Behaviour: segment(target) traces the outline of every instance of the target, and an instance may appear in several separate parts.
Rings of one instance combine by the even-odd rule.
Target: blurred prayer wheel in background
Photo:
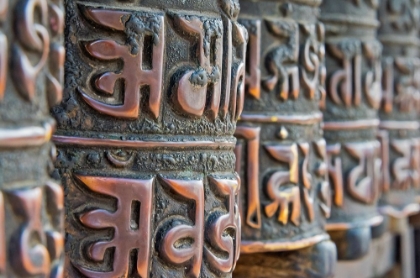
[[[326,143],[322,136],[322,114],[318,105],[325,97],[324,82],[325,78],[324,55],[324,27],[318,20],[320,1],[254,1],[242,0],[239,21],[248,30],[249,38],[246,69],[244,110],[239,120],[235,135],[238,140],[236,147],[237,169],[242,181],[240,199],[240,208],[242,220],[241,258],[238,263],[238,275],[244,274],[248,271],[255,273],[260,266],[258,262],[266,258],[268,264],[278,256],[264,253],[299,250],[309,248],[317,244],[321,244],[316,256],[305,256],[304,261],[332,262],[323,264],[317,271],[324,277],[329,276],[334,267],[335,249],[332,243],[322,243],[330,238],[323,227],[330,212],[330,189],[328,181]],[[278,264],[273,264],[279,266],[274,276],[286,273],[293,275]],[[309,262],[301,271],[301,275],[309,273],[312,266]],[[289,259],[298,253],[291,251]],[[288,262],[286,253],[281,255]],[[253,260],[253,255],[259,259]]]
[[[328,173],[333,193],[331,216],[328,221],[327,229],[337,246],[338,258],[343,260],[356,259],[367,253],[371,239],[371,227],[379,225],[382,221],[382,217],[378,214],[377,201],[380,193],[379,186],[381,179],[381,145],[377,138],[377,132],[379,123],[378,112],[381,102],[381,58],[382,46],[376,38],[376,32],[379,25],[376,14],[379,4],[377,0],[362,0],[358,1],[338,0],[325,0],[321,6],[321,21],[325,24],[326,34],[325,45],[326,43],[327,93],[326,103],[324,109],[324,136],[327,142],[328,164]]]
[[[53,140],[57,143],[59,153],[56,164],[66,190],[66,269],[70,277],[174,277],[230,277],[239,255],[240,223],[237,201],[240,182],[235,170],[235,141],[234,134],[237,118],[242,111],[247,31],[235,21],[239,11],[239,4],[231,0],[207,0],[185,1],[149,0],[136,1],[92,0],[88,4],[70,0],[66,4],[66,45],[67,49],[66,72],[66,89],[62,104],[53,109],[59,126]]]
[[[61,99],[65,55],[63,42],[64,15],[60,1],[48,0],[29,1],[21,0],[0,0],[0,277],[49,277],[54,278],[63,277],[63,249],[64,245],[63,228],[63,203],[64,195],[61,187],[49,177],[53,170],[53,159],[55,155],[55,148],[50,140],[56,124],[49,115],[49,108]]]
[[[392,1],[385,0],[380,3],[379,14],[379,19],[381,23],[377,36],[383,45],[383,53],[382,64],[383,72],[382,89],[383,93],[380,114],[380,134],[383,165],[383,175],[381,181],[382,196],[379,203],[380,210],[384,215],[396,218],[404,218],[419,211],[419,205],[416,199],[416,195],[419,191],[420,185],[420,143],[418,114],[420,110],[420,76],[419,41],[418,37],[419,27],[419,1],[409,0]]]

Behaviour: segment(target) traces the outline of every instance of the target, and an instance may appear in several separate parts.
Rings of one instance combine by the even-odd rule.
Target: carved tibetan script
[[[366,143],[362,142],[358,143],[348,143],[342,146],[339,144],[328,146],[329,162],[329,166],[328,170],[331,183],[334,190],[334,204],[338,206],[343,206],[343,196],[344,184],[350,196],[361,203],[372,204],[377,200],[379,193],[379,182],[381,178],[381,170],[382,162],[380,158],[380,144],[376,141]],[[357,165],[348,171],[345,182],[343,178],[344,169],[343,169],[340,155],[344,148],[345,151],[349,153],[353,159],[357,160]]]
[[[125,277],[130,274],[130,255],[133,250],[137,250],[136,272],[142,277],[149,277],[151,260],[152,240],[153,208],[154,210],[153,193],[157,180],[168,190],[172,191],[182,200],[193,203],[193,210],[191,224],[175,224],[172,219],[164,219],[162,240],[157,242],[160,255],[162,259],[173,265],[186,265],[186,275],[199,278],[204,255],[208,261],[211,267],[222,273],[230,273],[233,269],[239,256],[240,222],[236,200],[239,189],[239,180],[221,179],[209,176],[208,182],[215,187],[216,194],[227,201],[228,215],[220,211],[214,212],[206,225],[204,215],[204,180],[167,179],[163,177],[140,180],[136,179],[113,178],[77,175],[76,179],[94,193],[99,193],[107,196],[111,196],[117,200],[117,207],[115,211],[100,209],[91,210],[81,215],[80,220],[83,225],[91,229],[98,229],[111,228],[114,232],[111,240],[99,241],[88,246],[88,256],[93,260],[99,262],[103,261],[105,254],[110,248],[114,248],[112,272],[99,272],[80,265],[75,265],[83,274],[89,277]],[[222,250],[228,254],[228,258],[221,258],[210,249],[204,247],[205,233],[209,236],[214,248]],[[231,229],[236,232],[233,238],[225,232]],[[186,244],[178,244],[184,240]],[[208,227],[206,233],[203,227]]]
[[[368,42],[362,42],[356,39],[346,39],[336,43],[331,42],[327,44],[327,48],[332,57],[340,61],[342,68],[332,73],[329,83],[328,90],[329,96],[334,103],[338,105],[343,105],[347,107],[360,105],[362,101],[362,92],[363,92],[369,105],[374,109],[378,109],[381,101],[381,66],[380,61],[382,49],[381,44],[376,41]],[[362,65],[364,57],[369,65],[364,75],[362,75]]]
[[[44,187],[39,187],[20,189],[0,192],[0,219],[2,223],[6,223],[5,205],[10,205],[12,209],[13,214],[7,216],[10,223],[19,222],[18,227],[8,239],[6,236],[6,226],[0,225],[0,274],[5,274],[7,265],[6,258],[9,258],[10,265],[18,275],[27,276],[32,276],[39,275],[53,277],[62,277],[63,273],[62,265],[58,262],[54,263],[55,260],[60,258],[62,254],[64,246],[64,239],[61,232],[62,226],[61,215],[64,208],[63,201],[64,195],[61,186],[49,181]],[[49,225],[45,224],[43,219],[44,209],[43,203],[45,203],[46,209],[49,216]],[[10,245],[6,250],[6,243]]]
[[[162,73],[165,40],[164,33],[164,16],[142,12],[135,13],[91,8],[85,8],[84,12],[87,17],[102,28],[126,33],[128,44],[121,44],[112,39],[102,39],[85,43],[85,47],[90,56],[103,61],[120,60],[124,63],[122,69],[117,72],[105,72],[95,78],[94,89],[86,92],[81,91],[84,100],[93,108],[102,113],[116,117],[131,119],[138,117],[140,110],[141,88],[147,85],[149,89],[149,103],[148,107],[155,118],[159,118],[162,93]],[[120,79],[124,80],[124,90],[119,98],[123,99],[123,103],[115,103],[116,83]],[[151,57],[145,57],[145,48],[149,42],[152,48]],[[99,92],[106,95],[105,102],[95,97]]]

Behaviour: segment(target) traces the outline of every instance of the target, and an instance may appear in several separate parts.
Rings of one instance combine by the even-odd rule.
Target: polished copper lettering
[[[292,211],[290,217],[291,221],[296,225],[300,224],[301,205],[300,198],[300,191],[298,186],[296,186],[299,180],[299,170],[298,166],[299,162],[298,157],[298,148],[296,144],[288,145],[265,146],[265,148],[273,158],[281,162],[288,163],[289,169],[285,171],[277,171],[271,176],[267,183],[267,194],[273,202],[265,207],[265,211],[268,217],[273,217],[279,209],[278,221],[284,224],[287,224],[289,220],[289,204],[293,204]],[[286,186],[290,183],[294,185]]]
[[[299,146],[303,156],[303,161],[301,165],[301,170],[300,170],[303,186],[303,193],[305,205],[305,207],[307,211],[308,217],[310,221],[313,221],[315,217],[314,210],[314,204],[313,197],[309,194],[311,194],[312,185],[312,177],[310,173],[308,168],[309,166],[309,155],[310,147],[309,143],[303,143],[299,144]]]
[[[252,96],[257,99],[261,98],[260,97],[261,91],[261,76],[260,63],[261,41],[261,20],[242,19],[238,21],[245,26],[249,33],[249,39],[247,51],[247,60],[246,69],[247,73],[245,83],[246,81],[246,91]]]
[[[211,222],[209,234],[211,241],[215,243],[215,247],[223,251],[228,253],[227,259],[218,257],[212,253],[210,249],[206,248],[205,253],[210,265],[223,273],[228,273],[232,272],[239,257],[240,239],[240,226],[241,222],[236,201],[239,191],[240,181],[238,180],[216,179],[218,178],[209,177],[210,184],[216,187],[218,194],[222,197],[228,199],[228,214],[221,215],[215,220]],[[234,238],[232,238],[227,231],[232,228],[234,234]]]
[[[64,76],[65,48],[57,40],[63,35],[64,29],[64,15],[62,11],[58,5],[54,1],[50,1],[48,5],[49,16],[48,20],[51,34],[51,39],[49,56],[48,61],[48,70],[46,83],[47,95],[48,100],[50,107],[58,103],[62,100],[62,96]]]
[[[10,256],[10,261],[15,271],[21,275],[27,276],[40,275],[48,275],[50,272],[50,257],[47,249],[45,246],[46,240],[41,218],[41,209],[43,193],[40,187],[32,189],[27,189],[12,191],[8,196],[15,214],[22,219],[21,225],[18,231],[16,231],[13,241],[17,248]],[[33,242],[33,235],[39,238],[40,242]]]
[[[369,70],[365,73],[363,87],[364,94],[368,103],[371,107],[375,109],[379,109],[381,102],[381,81],[382,73],[381,62],[382,46],[377,40],[363,43],[363,52],[365,56],[366,60],[369,64]]]
[[[238,59],[232,63],[232,82],[230,92],[230,98],[228,97],[229,93],[226,94],[225,99],[225,107],[227,103],[226,100],[231,98],[231,106],[230,110],[231,114],[231,118],[234,120],[238,120],[243,110],[244,100],[245,94],[246,74],[245,61],[247,46],[248,37],[248,33],[245,28],[240,25],[236,23],[232,23],[232,35],[232,46],[237,54],[239,52]]]
[[[103,241],[97,242],[89,246],[89,257],[96,261],[102,261],[106,250],[110,248],[115,248],[113,264],[113,268],[111,272],[101,272],[88,269],[83,266],[77,266],[81,273],[89,277],[126,277],[129,273],[130,254],[133,249],[139,250],[136,264],[135,262],[137,273],[142,277],[148,277],[149,270],[150,252],[151,244],[150,240],[152,211],[152,198],[154,178],[143,180],[98,177],[78,175],[75,177],[88,188],[94,192],[117,198],[117,210],[112,212],[107,210],[99,209],[88,212],[80,216],[80,220],[87,228],[96,229],[113,228],[114,234],[112,241]],[[138,215],[132,213],[132,206],[133,202],[140,202],[140,210]]]
[[[418,187],[419,183],[419,176],[418,153],[419,147],[416,141],[412,140],[391,140],[390,145],[397,153],[401,155],[399,158],[396,158],[391,167],[391,172],[394,178],[394,181],[392,185],[392,189],[406,190],[413,186]]]
[[[325,47],[324,42],[325,32],[323,24],[317,23],[318,24],[305,25],[301,25],[304,32],[307,37],[304,45],[304,49],[302,54],[303,66],[301,69],[301,73],[302,83],[308,91],[308,98],[313,99],[318,91],[320,92],[319,98],[323,103],[326,93],[323,84],[326,77],[326,71],[324,63],[325,51]]]
[[[222,84],[220,81],[222,61],[222,35],[223,31],[222,22],[218,20],[201,20],[197,17],[187,17],[176,15],[174,18],[174,22],[177,27],[177,31],[181,34],[188,35],[193,38],[197,36],[198,41],[197,52],[198,68],[186,71],[179,80],[175,99],[182,110],[189,115],[200,116],[204,113],[207,97],[208,89],[212,84],[212,91],[210,91],[211,99],[209,107],[213,120],[218,115],[221,95]]]
[[[315,173],[318,177],[323,179],[320,184],[319,192],[320,206],[325,216],[326,217],[330,217],[332,201],[332,194],[330,185],[328,181],[328,160],[326,140],[322,139],[313,143],[316,153],[320,160],[317,164],[316,168]]]
[[[14,43],[11,59],[12,69],[11,74],[14,80],[15,85],[22,97],[31,102],[35,96],[36,90],[36,82],[38,75],[45,65],[46,65],[49,53],[50,36],[46,28],[48,16],[48,4],[46,0],[37,0],[35,1],[20,1],[22,4],[21,8],[16,10],[15,17],[16,17],[15,24],[17,38],[19,43]],[[25,48],[29,49],[38,53],[39,59],[35,65],[32,64],[25,50]],[[36,17],[34,17],[35,10],[39,10],[41,23],[36,22]]]
[[[333,58],[334,57],[342,62],[342,69],[332,73],[329,84],[328,91],[329,96],[335,104],[342,104],[347,107],[354,105],[357,106],[360,104],[362,95],[361,94],[361,43],[357,40],[347,40],[336,44],[327,43],[327,49]]]
[[[344,192],[343,179],[343,175],[342,162],[340,157],[341,149],[341,144],[335,144],[327,146],[328,162],[328,174],[333,188],[334,196],[333,200],[336,206],[343,206],[343,197]]]
[[[191,180],[193,181],[169,179],[162,178],[161,180],[170,188],[185,199],[194,201],[194,214],[193,225],[187,225],[185,224],[177,225],[167,231],[164,237],[160,248],[161,256],[166,260],[174,264],[184,264],[191,260],[191,264],[186,267],[187,275],[193,277],[199,277],[202,262],[204,237],[202,230],[204,226],[204,186],[202,180]],[[192,239],[192,243],[187,246],[183,245],[178,248],[178,242],[188,239]],[[209,260],[213,263],[217,263],[215,261]]]
[[[140,89],[146,85],[150,87],[149,100],[149,108],[154,118],[158,118],[160,114],[160,107],[162,95],[161,89],[162,83],[162,74],[164,45],[165,41],[164,34],[164,21],[163,16],[153,16],[141,13],[137,15],[125,12],[88,8],[85,15],[94,22],[98,24],[103,28],[125,32],[128,39],[128,45],[123,45],[111,39],[103,39],[85,43],[86,51],[93,57],[105,61],[122,60],[124,64],[123,68],[117,72],[105,72],[95,79],[95,90],[103,93],[107,95],[116,97],[115,85],[118,79],[124,79],[125,85],[123,96],[123,104],[114,104],[110,102],[103,102],[93,97],[94,92],[88,90],[86,94],[85,89],[81,91],[83,99],[93,108],[98,111],[105,114],[120,118],[135,119],[139,117],[141,96]],[[146,36],[151,36],[153,42],[152,69],[144,69],[143,56],[144,41]]]
[[[262,82],[268,91],[273,91],[279,84],[279,95],[281,99],[286,100],[290,97],[293,99],[298,99],[300,89],[299,78],[299,70],[297,66],[292,64],[298,62],[299,52],[299,47],[298,24],[294,22],[280,21],[266,20],[266,23],[271,34],[277,39],[284,40],[284,44],[277,46],[270,50],[266,57],[266,63],[267,71],[271,74]],[[282,63],[289,63],[293,66],[287,66]]]
[[[247,144],[246,171],[246,180],[242,182],[246,184],[247,196],[247,203],[246,214],[243,218],[246,224],[253,228],[257,229],[261,228],[261,209],[259,193],[259,184],[258,180],[259,174],[259,163],[260,133],[260,128],[255,128],[242,126],[238,126],[235,133],[238,138],[244,138]],[[235,153],[236,157],[237,171],[240,172],[242,157],[242,150],[243,146],[239,141],[237,145]]]
[[[370,143],[349,143],[345,144],[345,149],[349,152],[351,156],[358,160],[359,164],[350,171],[347,180],[347,188],[351,196],[357,200],[364,203],[374,203],[378,197],[379,189],[379,183],[378,185],[381,162],[379,158],[379,142],[372,142]]]
[[[390,159],[389,154],[389,136],[387,131],[379,131],[377,137],[380,144],[381,166],[380,183],[379,181],[381,192],[385,192],[389,191],[391,184],[389,166]]]
[[[55,262],[51,267],[51,277],[59,278],[64,276],[64,268],[63,264],[60,260],[62,254],[64,250],[64,237],[62,232],[63,230],[63,220],[62,216],[64,211],[64,194],[63,190],[60,185],[50,181],[46,183],[45,189],[46,191],[46,201],[47,211],[50,218],[51,226],[45,230],[46,240],[46,244],[50,257],[51,262]]]

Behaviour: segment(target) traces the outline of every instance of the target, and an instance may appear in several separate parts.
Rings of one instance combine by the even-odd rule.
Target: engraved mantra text
[[[211,268],[223,273],[230,273],[233,269],[239,256],[240,222],[236,201],[239,189],[239,179],[226,179],[209,176],[208,181],[210,187],[214,189],[217,196],[226,203],[227,214],[217,211],[213,211],[206,222],[204,209],[205,203],[204,180],[171,179],[162,177],[154,177],[147,179],[131,179],[100,177],[77,175],[77,180],[93,192],[114,197],[117,201],[117,209],[113,211],[96,209],[80,215],[80,221],[87,227],[93,229],[113,228],[115,237],[108,241],[100,241],[90,245],[88,253],[91,259],[98,262],[103,261],[107,249],[115,248],[112,271],[104,273],[89,269],[83,266],[75,265],[83,274],[89,277],[127,277],[129,273],[129,260],[132,250],[138,250],[138,255],[135,269],[141,277],[148,277],[150,271],[152,242],[153,189],[157,181],[176,195],[182,200],[194,203],[192,217],[184,220],[177,224],[170,219],[164,220],[163,237],[157,247],[162,258],[170,264],[185,266],[188,277],[200,277],[203,255],[207,259]],[[132,213],[132,207],[134,203],[138,203],[140,210],[136,217]],[[212,251],[219,250],[227,255],[222,258]],[[205,242],[205,233],[209,236],[211,248]],[[192,243],[179,245],[184,240]],[[233,235],[227,232],[229,230],[235,231]]]

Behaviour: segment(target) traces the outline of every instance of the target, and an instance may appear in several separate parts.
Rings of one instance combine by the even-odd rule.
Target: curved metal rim
[[[289,242],[276,242],[254,241],[241,241],[241,253],[247,254],[254,253],[273,252],[290,251],[304,248],[309,247],[323,241],[331,239],[328,234],[317,235],[312,237],[300,240]]]

